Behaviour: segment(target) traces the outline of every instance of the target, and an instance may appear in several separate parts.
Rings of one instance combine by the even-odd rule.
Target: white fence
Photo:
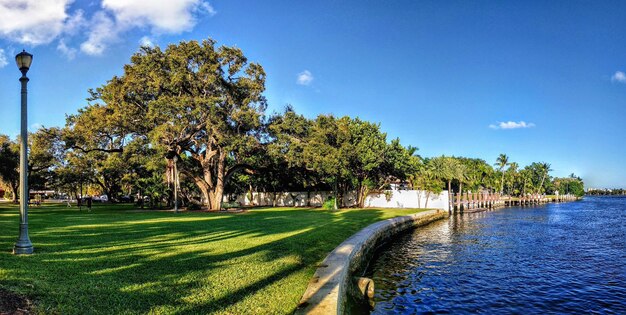
[[[429,195],[426,191],[412,190],[390,190],[383,193],[372,193],[367,196],[365,202],[365,207],[370,208],[433,208],[449,210],[449,202],[447,190],[438,194],[430,193]],[[318,207],[322,206],[325,200],[332,196],[332,192],[325,191],[321,192],[258,192],[252,193],[252,201],[249,193],[238,195],[235,200],[238,203],[245,206],[275,206],[304,207],[309,206],[314,207]],[[349,207],[356,205],[356,192],[347,192],[343,198],[343,205]],[[225,201],[229,200],[226,195]]]

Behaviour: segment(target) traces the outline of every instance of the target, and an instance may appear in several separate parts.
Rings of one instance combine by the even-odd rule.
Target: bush
[[[239,208],[242,206],[237,202],[223,202],[222,204],[222,208],[224,209]]]
[[[323,209],[328,210],[334,210],[335,198],[336,197],[330,197],[324,202],[323,207]]]

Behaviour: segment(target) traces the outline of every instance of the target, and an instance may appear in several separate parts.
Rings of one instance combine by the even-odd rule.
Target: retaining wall
[[[342,314],[351,313],[360,308],[363,303],[368,303],[362,296],[358,296],[359,289],[355,277],[366,268],[378,247],[399,233],[411,228],[423,225],[448,216],[448,210],[430,210],[411,215],[394,218],[375,223],[361,230],[342,243],[329,254],[319,266],[309,284],[300,302],[295,314],[325,315],[330,314]]]

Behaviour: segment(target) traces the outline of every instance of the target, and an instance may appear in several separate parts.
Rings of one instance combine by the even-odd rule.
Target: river
[[[553,203],[540,206],[504,208],[492,211],[453,216],[401,235],[381,249],[373,262],[367,275],[374,280],[376,288],[376,304],[373,314],[405,314],[442,313],[521,314],[570,313],[626,314],[626,197],[585,197],[581,202]]]

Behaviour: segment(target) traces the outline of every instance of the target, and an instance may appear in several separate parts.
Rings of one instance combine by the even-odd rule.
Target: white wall
[[[271,192],[253,192],[252,202],[251,202],[249,193],[238,195],[236,200],[239,204],[249,206],[253,205],[256,206],[272,206],[273,204],[274,196],[276,199],[276,206],[284,206],[303,207],[308,206],[307,199],[310,198],[310,206],[315,207],[319,207],[323,205],[323,202],[332,194],[329,192],[279,192],[275,193]]]
[[[449,210],[448,192],[444,191],[439,194],[429,194],[428,202],[426,202],[427,192],[414,190],[390,190],[389,198],[385,193],[372,193],[367,196],[365,202],[365,207],[370,208],[433,208]],[[275,193],[269,192],[254,192],[251,202],[249,193],[238,195],[235,202],[245,206],[273,206],[274,195],[276,198],[276,206],[305,207],[305,206],[320,207],[327,198],[332,195],[332,192],[279,192]],[[347,192],[344,197],[344,206],[350,207],[356,205],[356,192]],[[310,198],[310,204],[307,204],[307,198]],[[228,200],[225,195],[224,201]]]
[[[432,193],[428,194],[426,191],[414,190],[395,190],[393,191],[386,191],[390,194],[389,198],[385,193],[369,194],[365,201],[365,206],[369,208],[434,208],[438,209],[449,210],[449,199],[447,190],[437,194]]]

